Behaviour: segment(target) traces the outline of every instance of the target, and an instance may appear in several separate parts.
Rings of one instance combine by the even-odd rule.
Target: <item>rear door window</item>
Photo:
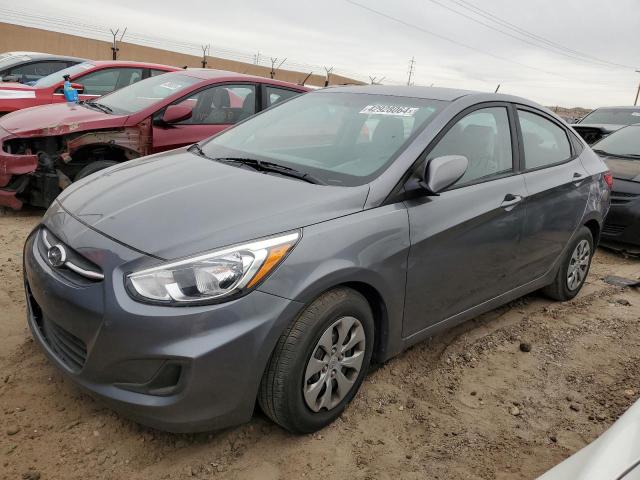
[[[267,108],[278,103],[301,94],[299,92],[270,86],[266,86],[266,90],[267,104]]]
[[[571,158],[571,149],[567,134],[564,129],[542,116],[528,111],[518,110],[518,114],[524,149],[524,154],[525,168],[532,169],[540,168],[557,164],[567,161]]]

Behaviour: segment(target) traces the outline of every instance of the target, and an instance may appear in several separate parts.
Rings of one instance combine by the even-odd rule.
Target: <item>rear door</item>
[[[403,336],[407,337],[519,286],[523,281],[519,271],[522,246],[520,241],[525,217],[523,204],[526,194],[523,176],[519,174],[519,151],[517,147],[514,112],[507,103],[480,104],[458,115],[436,139],[436,144],[427,155],[427,160],[446,155],[465,155],[469,161],[469,169],[458,182],[438,196],[424,196],[405,202],[409,217],[411,245],[408,262],[405,313]]]
[[[523,237],[524,253],[527,259],[522,271],[532,280],[540,277],[549,271],[576,229],[584,213],[590,189],[590,179],[579,158],[581,150],[579,144],[570,140],[570,134],[566,128],[552,117],[535,109],[519,106],[517,110],[518,120],[517,124],[524,170],[524,177],[528,194],[526,205],[527,213]]]
[[[256,112],[256,85],[251,83],[236,83],[210,86],[182,98],[173,103],[187,106],[192,109],[192,117],[184,121],[169,125],[162,122],[164,108],[154,115],[153,125],[153,152],[160,152],[192,144],[209,137],[252,115]]]

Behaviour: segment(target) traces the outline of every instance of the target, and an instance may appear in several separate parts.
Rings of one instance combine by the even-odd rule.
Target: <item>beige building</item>
[[[0,22],[0,52],[15,51],[32,51],[74,56],[97,60],[108,60],[112,58],[111,43],[104,41],[29,27],[22,26]],[[201,67],[202,57],[184,54],[125,42],[119,42],[118,59],[122,60],[143,61],[178,66]],[[261,76],[268,77],[271,69],[268,67],[215,57],[207,57],[207,67]],[[310,72],[299,72],[281,69],[276,72],[275,78],[294,83],[301,83]],[[362,82],[338,75],[331,74],[330,79],[330,84],[340,84],[349,83],[362,84]],[[307,80],[306,85],[324,86],[325,74],[314,74]]]

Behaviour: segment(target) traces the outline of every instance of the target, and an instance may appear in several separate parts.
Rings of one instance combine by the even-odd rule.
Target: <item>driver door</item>
[[[520,285],[523,280],[518,272],[521,255],[521,239],[525,216],[524,200],[526,196],[525,180],[518,172],[519,157],[513,116],[507,104],[497,103],[466,111],[455,119],[427,156],[427,160],[446,155],[464,155],[469,161],[468,169],[460,180],[437,196],[425,196],[405,201],[409,217],[411,246],[408,261],[405,313],[403,336],[408,337],[502,294]]]

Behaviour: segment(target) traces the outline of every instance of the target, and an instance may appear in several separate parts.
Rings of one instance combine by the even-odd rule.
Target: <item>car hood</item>
[[[640,461],[640,402],[636,402],[627,412],[596,440],[537,479],[540,480],[618,480],[626,478],[625,473]]]
[[[629,181],[640,182],[640,159],[635,160],[633,159],[624,159],[617,157],[605,156],[601,156],[611,171],[614,178]]]
[[[41,136],[58,135],[96,128],[112,128],[120,126],[125,122],[127,116],[110,115],[103,112],[72,103],[57,103],[19,110],[0,118],[0,127],[17,136]]]
[[[184,149],[135,160],[107,169],[71,185],[57,199],[67,212],[86,225],[118,241],[143,252],[164,259],[173,259],[306,226],[363,210],[369,187],[339,187],[312,184],[276,174],[264,174],[247,168],[231,166],[195,155]]]

